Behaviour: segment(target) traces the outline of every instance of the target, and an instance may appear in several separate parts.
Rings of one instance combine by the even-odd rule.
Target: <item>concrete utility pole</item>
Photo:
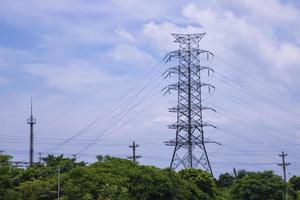
[[[128,146],[133,149],[132,150],[133,155],[126,158],[131,159],[134,161],[132,162],[136,162],[137,159],[143,157],[140,155],[136,155],[136,148],[140,146],[137,144],[136,145],[134,140],[132,143],[133,144]]]
[[[34,140],[33,142],[34,137],[33,132],[34,134],[34,124],[36,124],[36,120],[37,119],[33,118],[32,107],[32,97],[31,99],[31,114],[29,119],[27,119],[27,124],[31,125],[30,126],[30,142],[29,157],[29,166],[32,166],[33,162],[34,146],[33,144]]]
[[[57,199],[59,200],[60,198],[60,167],[58,167],[58,171],[57,182]]]
[[[238,176],[235,168],[233,168],[233,173],[236,179]]]
[[[39,157],[39,164],[43,163],[42,162],[42,153],[40,152],[38,153]]]
[[[290,163],[286,163],[285,158],[288,154],[285,154],[283,150],[281,154],[279,154],[279,157],[283,158],[282,159],[282,163],[279,163],[278,166],[281,166],[283,170],[284,181],[285,185],[283,197],[284,200],[287,200],[288,196],[288,188],[287,181],[286,172],[286,168],[289,164],[290,166]]]

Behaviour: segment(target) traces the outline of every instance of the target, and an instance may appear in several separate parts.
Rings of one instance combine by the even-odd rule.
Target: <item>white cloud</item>
[[[120,28],[115,31],[117,35],[118,35],[126,41],[126,42],[133,43],[135,42],[135,38],[128,32],[125,30],[121,28]]]
[[[300,48],[292,44],[284,42],[285,43],[282,43],[279,49],[280,50],[276,52],[279,54],[275,57],[277,57],[279,62],[277,63],[276,67],[283,69],[289,70],[289,68],[299,68],[300,58]]]
[[[175,116],[171,117],[173,116],[165,116],[161,115],[163,116],[158,116],[153,119],[147,120],[143,122],[143,123],[138,126],[141,128],[148,128],[156,126],[159,124],[161,124],[165,126],[171,124],[173,124],[175,119]],[[166,110],[165,113],[167,112]]]
[[[241,56],[245,57],[249,60],[253,60],[253,62],[270,70],[275,71],[279,69],[285,69],[285,73],[293,73],[295,68],[298,68],[298,64],[300,60],[299,54],[300,50],[299,46],[289,42],[280,39],[274,34],[275,30],[271,23],[266,23],[265,17],[260,19],[262,22],[267,24],[264,29],[260,28],[257,24],[250,23],[245,19],[236,16],[233,12],[227,11],[220,12],[220,11],[210,9],[202,10],[198,9],[195,5],[189,3],[183,10],[183,14],[188,18],[202,25],[204,30],[211,34],[216,38],[216,42],[221,39],[221,44],[225,50],[229,48]],[[276,73],[281,74],[281,70]],[[294,12],[290,15],[295,16]],[[263,7],[267,10],[270,8]],[[288,10],[283,12],[288,12]]]
[[[147,1],[143,0],[125,0],[127,1],[112,0],[112,5],[115,9],[117,13],[118,12],[122,14],[122,16],[125,16],[129,18],[140,19],[144,20],[155,19],[160,19],[168,16],[166,13],[172,14],[171,13],[172,8],[169,6],[169,3],[164,1],[158,0]],[[178,4],[175,1],[174,4]]]
[[[87,3],[85,1],[75,0],[63,0],[41,1],[30,0],[18,1],[13,1],[0,1],[0,15],[7,20],[14,23],[21,25],[24,23],[29,24],[40,23],[41,26],[46,26],[50,24],[52,25],[59,22],[62,16],[69,15],[79,15],[83,18],[89,16],[93,14],[105,12],[107,3],[95,1]]]
[[[94,21],[90,21],[74,22],[66,20],[61,20],[59,23],[55,24],[55,26],[51,28],[51,31],[47,31],[47,33],[38,33],[40,40],[39,46],[47,49],[55,48],[57,52],[57,46],[73,47],[88,46],[95,46],[99,47],[102,45],[110,45],[115,42],[117,38],[115,34],[108,34],[110,30],[109,26],[105,25],[105,24]],[[62,51],[65,49],[60,49],[58,50]]]
[[[267,0],[263,1],[257,0],[235,0],[234,3],[241,5],[246,11],[247,9],[246,16],[248,13],[248,17],[252,18],[262,23],[266,22],[282,26],[283,25],[285,25],[282,23],[298,23],[298,20],[300,16],[299,10],[295,7],[293,5],[282,2],[278,0]]]
[[[263,23],[267,24],[264,28],[247,20],[247,19],[229,10],[216,9],[212,7],[204,8],[200,8],[194,4],[189,4],[183,7],[182,13],[189,21],[199,25],[189,26],[180,26],[174,23],[165,21],[166,22],[156,23],[152,22],[145,25],[143,30],[145,34],[152,42],[156,46],[161,50],[170,51],[170,49],[178,48],[176,44],[172,44],[170,33],[175,32],[191,33],[196,32],[206,32],[207,36],[201,41],[201,45],[214,52],[218,56],[242,68],[243,71],[250,72],[250,74],[268,85],[277,88],[282,88],[281,86],[287,84],[291,86],[293,84],[300,85],[295,70],[299,68],[297,63],[300,63],[300,59],[299,55],[300,50],[298,46],[286,40],[275,33],[276,31],[272,23],[264,21]],[[265,118],[265,116],[261,116],[242,105],[243,109],[239,110],[235,104],[226,100],[222,97],[216,100],[217,104],[221,103],[223,108],[228,102],[231,108],[233,105],[237,113],[246,113],[252,120]],[[249,82],[241,77],[241,74],[235,71],[228,76],[239,83],[259,93],[257,86],[253,84],[253,80]],[[271,112],[280,113],[282,112],[263,105],[254,98],[255,102],[250,102],[259,107],[263,107]],[[219,117],[213,120],[217,123],[228,124],[233,122],[227,118]],[[250,98],[235,90],[231,90],[231,95],[239,97],[248,101]],[[217,66],[216,70],[218,74],[222,74],[230,69],[225,67]],[[268,123],[273,124],[275,123],[267,118]],[[274,93],[267,98],[275,98]],[[287,87],[284,87],[284,93],[287,93]],[[266,95],[265,91],[262,95]],[[265,20],[262,17],[261,21]],[[224,88],[222,85],[220,89]]]
[[[126,44],[120,44],[109,50],[106,54],[107,57],[117,62],[128,64],[135,67],[140,68],[148,67],[153,65],[154,64],[154,60],[151,55],[135,46]]]
[[[44,79],[47,86],[65,91],[79,93],[83,93],[94,87],[104,84],[113,80],[114,78],[108,74],[103,73],[98,67],[86,62],[78,61],[75,61],[68,63],[60,65],[61,64],[31,64],[26,66],[27,71],[32,74],[38,76],[42,77]]]
[[[178,48],[178,44],[174,43],[170,33],[207,32],[206,36],[201,42],[201,47],[208,49],[220,56],[249,72],[258,79],[267,80],[275,87],[284,80],[293,82],[298,79],[297,66],[299,62],[299,47],[294,43],[286,40],[281,33],[299,34],[299,9],[276,0],[261,1],[257,0],[244,0],[226,1],[218,0],[222,5],[218,8],[211,5],[211,1],[201,2],[193,1],[189,4],[177,1],[169,2],[160,0],[148,1],[137,0],[121,1],[116,0],[108,1],[63,0],[43,1],[27,0],[21,1],[0,1],[0,18],[6,23],[20,30],[35,36],[32,42],[37,46],[32,49],[8,49],[0,48],[1,57],[4,61],[5,70],[12,74],[17,81],[12,80],[8,77],[4,77],[18,86],[24,82],[24,88],[15,87],[8,88],[12,94],[3,96],[3,99],[10,99],[20,102],[18,106],[24,108],[27,103],[23,101],[28,97],[28,93],[40,92],[41,98],[37,95],[37,104],[45,104],[39,111],[39,132],[49,136],[54,133],[43,123],[60,115],[65,121],[53,124],[55,132],[53,137],[58,137],[60,132],[66,133],[65,137],[70,136],[87,123],[102,110],[111,103],[112,99],[117,99],[127,86],[131,85],[135,79],[129,68],[147,66],[153,63],[153,55],[157,55],[157,51],[165,53]],[[114,136],[130,140],[135,137],[140,138],[142,143],[152,138],[159,142],[173,137],[175,132],[167,129],[165,125],[176,121],[176,115],[167,115],[167,106],[161,101],[156,105],[150,108],[135,120],[126,125],[132,129],[124,128],[119,130],[122,134]],[[216,92],[209,101],[229,110],[239,117],[258,121],[278,127],[274,121],[264,115],[257,114],[243,105],[236,105]],[[7,127],[13,126],[17,123],[8,120],[18,118],[18,122],[25,126],[18,129],[24,130],[26,127],[20,114],[28,111],[18,109],[9,101],[0,105],[5,112],[17,117],[0,116],[8,123]],[[231,94],[241,98],[250,103],[281,115],[280,109],[264,105],[256,99],[240,93],[233,88],[222,82],[221,87]],[[227,66],[216,66],[217,73],[227,70],[230,77],[234,79],[235,83],[252,87],[253,81],[230,71]],[[222,115],[223,110],[219,110],[221,114],[214,116],[205,116],[205,120],[211,121],[222,126],[227,126],[233,131],[236,123]],[[82,108],[66,117],[66,111],[75,104],[81,104]],[[126,82],[112,75],[108,71],[118,75],[128,70]],[[253,135],[252,130],[242,127],[240,133]],[[74,99],[73,93],[85,93],[90,91],[89,95],[82,95],[78,98]],[[35,63],[26,65],[26,75],[22,69],[23,63]],[[286,103],[277,95],[275,99],[282,103]],[[124,68],[114,68],[115,63]],[[274,78],[271,72],[277,74],[278,78]],[[226,134],[217,139],[227,138]],[[100,60],[97,52],[102,52]],[[272,99],[272,95],[262,94]],[[255,91],[262,89],[260,84]],[[249,65],[247,59],[255,64]],[[86,61],[77,61],[84,57]],[[139,72],[143,72],[145,68],[140,68]],[[184,4],[183,9],[177,9]],[[96,63],[101,62],[101,67]],[[174,95],[172,99],[177,100]],[[248,81],[246,85],[242,83]]]
[[[174,44],[171,34],[172,33],[197,33],[202,31],[200,27],[192,26],[181,27],[174,24],[175,23],[168,22],[164,22],[160,24],[154,23],[155,22],[152,22],[145,24],[143,28],[143,32],[146,36],[147,37],[151,39],[152,44],[162,51],[168,51],[172,50],[178,46],[177,44]]]
[[[287,2],[282,1],[278,0],[268,0],[264,1],[254,0],[235,0],[233,4],[228,2],[224,1],[224,4],[229,4],[233,5],[237,7],[236,9],[242,12],[241,18],[245,19],[247,22],[262,29],[267,29],[271,27],[272,29],[276,29],[277,32],[279,32],[279,38],[283,39],[287,39],[300,45],[300,38],[299,40],[300,30],[299,22],[300,14],[300,10],[294,5]]]

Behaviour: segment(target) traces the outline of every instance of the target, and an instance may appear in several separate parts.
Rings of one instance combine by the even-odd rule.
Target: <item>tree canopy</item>
[[[284,184],[282,178],[270,171],[258,172],[248,172],[241,170],[236,177],[228,173],[221,174],[217,180],[212,177],[208,172],[198,169],[184,169],[179,171],[175,171],[168,168],[162,169],[152,166],[148,166],[140,165],[129,160],[106,156],[98,156],[97,161],[91,164],[87,164],[83,162],[77,162],[75,158],[67,158],[62,155],[58,156],[49,155],[43,159],[43,164],[38,163],[25,169],[15,168],[10,161],[12,157],[5,155],[0,155],[0,200],[52,200],[57,198],[57,179],[58,167],[60,170],[60,199],[65,200],[176,200],[231,200],[276,200],[282,199]],[[292,177],[289,182],[290,192],[290,199],[297,199],[297,193],[299,190],[299,177]]]
[[[236,180],[232,190],[232,198],[234,199],[253,200],[281,200],[283,197],[284,187],[284,183],[281,177],[276,175],[271,171],[266,171],[262,172],[250,172],[248,173],[240,179]]]

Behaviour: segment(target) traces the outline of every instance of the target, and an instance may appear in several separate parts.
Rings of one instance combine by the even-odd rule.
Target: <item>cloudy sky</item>
[[[216,174],[226,171],[231,172],[234,166],[238,169],[257,170],[271,169],[280,175],[281,169],[275,164],[280,162],[279,152],[284,151],[288,153],[287,160],[292,163],[288,170],[290,175],[300,174],[300,157],[298,153],[300,149],[300,124],[299,120],[300,108],[299,76],[300,72],[300,1],[260,0],[167,1],[157,0],[150,1],[136,0],[117,1],[95,0],[58,0],[46,1],[22,0],[0,0],[0,118],[1,122],[0,135],[0,149],[14,156],[15,160],[28,160],[29,130],[26,120],[29,116],[31,96],[34,103],[34,115],[37,120],[35,128],[35,159],[38,160],[38,152],[58,154],[63,153],[68,156],[78,153],[78,159],[92,162],[97,154],[108,154],[125,158],[131,154],[128,146],[134,139],[140,146],[137,150],[143,157],[139,160],[143,164],[150,164],[166,168],[171,160],[172,148],[164,146],[163,142],[173,138],[175,134],[174,130],[168,130],[167,125],[175,121],[176,116],[168,112],[167,108],[176,105],[176,94],[163,96],[162,88],[172,83],[174,79],[163,79],[162,73],[174,63],[165,64],[162,60],[168,52],[178,48],[170,33],[206,33],[199,46],[214,53],[215,57],[208,64],[215,69],[216,73],[205,79],[217,87],[211,96],[207,94],[203,103],[216,109],[217,113],[205,113],[205,120],[214,123],[219,129],[204,132],[209,140],[220,141],[221,145],[207,144],[213,170]]]

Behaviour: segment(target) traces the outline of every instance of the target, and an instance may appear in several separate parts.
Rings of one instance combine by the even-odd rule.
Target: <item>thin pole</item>
[[[135,156],[136,150],[136,146],[134,141],[133,143],[133,162],[136,162],[136,158]]]
[[[142,155],[136,155],[136,148],[140,146],[134,142],[136,141],[133,141],[131,146],[130,144],[129,147],[132,148],[132,156],[127,157],[128,159],[132,159],[134,163],[135,162],[136,162],[137,159],[142,157],[140,156]]]
[[[288,196],[288,187],[286,173],[286,168],[289,164],[290,166],[290,163],[286,163],[285,157],[289,154],[285,154],[283,150],[280,155],[279,153],[279,157],[283,158],[282,159],[282,163],[279,163],[278,166],[281,166],[283,170],[284,182],[285,186],[284,189],[283,200],[287,200]]]
[[[59,200],[60,198],[60,167],[58,167],[58,171],[57,184],[57,199]]]
[[[40,152],[38,153],[39,157],[39,164],[43,163],[42,162],[42,153]]]

